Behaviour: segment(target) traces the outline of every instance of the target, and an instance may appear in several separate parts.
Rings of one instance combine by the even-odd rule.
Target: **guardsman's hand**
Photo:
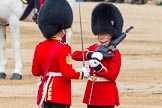
[[[100,52],[88,52],[87,57],[89,59],[96,59],[100,61],[103,59],[103,54]]]
[[[88,78],[90,75],[90,69],[87,67],[82,67],[83,76],[84,78]]]
[[[95,68],[93,69],[97,72],[101,70],[103,66],[101,62],[95,59],[91,59],[90,61],[89,59],[89,63],[90,67]]]

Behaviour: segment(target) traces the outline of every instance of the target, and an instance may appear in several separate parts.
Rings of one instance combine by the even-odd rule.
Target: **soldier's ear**
[[[109,39],[112,39],[112,35],[111,36],[110,34]]]

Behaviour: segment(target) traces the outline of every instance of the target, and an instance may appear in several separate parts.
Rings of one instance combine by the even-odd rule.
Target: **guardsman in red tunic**
[[[43,76],[42,81],[40,85],[38,90],[37,103],[38,105],[42,105],[43,102],[43,108],[70,108],[71,102],[71,79],[82,79],[89,76],[89,72],[85,68],[81,68],[83,72],[78,72],[73,69],[71,54],[71,47],[66,43],[62,41],[62,37],[66,34],[64,30],[67,28],[71,27],[73,19],[73,15],[72,10],[70,6],[66,0],[48,0],[42,7],[39,14],[38,25],[43,35],[46,39],[38,44],[35,49],[32,66],[32,74],[35,76]]]
[[[45,0],[39,0],[39,2],[41,4],[39,4],[41,8]]]
[[[115,39],[122,34],[123,22],[123,18],[120,12],[116,6],[112,4],[106,3],[101,3],[96,6],[92,12],[92,22],[91,27],[92,25],[92,31],[97,37],[100,44],[96,44],[92,45],[85,50],[84,53],[85,60],[88,60],[90,69],[90,76],[88,80],[84,96],[83,103],[87,104],[87,108],[114,108],[116,104],[117,106],[120,104],[119,101],[118,90],[116,84],[116,80],[120,71],[121,63],[121,55],[118,49],[114,48],[108,51],[107,54],[108,55],[114,54],[113,55],[112,57],[105,57],[103,53],[97,52],[96,52],[101,45],[105,47],[108,47],[111,40]],[[82,55],[82,51],[76,51],[72,54],[72,58],[77,61],[81,61],[83,56]]]

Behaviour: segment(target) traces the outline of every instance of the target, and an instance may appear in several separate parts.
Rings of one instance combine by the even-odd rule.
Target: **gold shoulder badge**
[[[70,54],[69,53],[66,57],[66,63],[70,65],[72,64],[72,59]]]

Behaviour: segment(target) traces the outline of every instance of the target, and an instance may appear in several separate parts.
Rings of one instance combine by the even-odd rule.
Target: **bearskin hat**
[[[38,18],[38,25],[45,38],[48,39],[52,38],[55,34],[64,29],[70,28],[72,24],[73,20],[73,15],[72,10],[69,4],[66,0],[47,0],[47,2],[46,0],[40,10]]]
[[[91,26],[93,34],[96,35],[104,33],[110,34],[113,36],[113,40],[114,39],[119,36],[121,35],[123,26],[123,18],[120,12],[116,6],[112,4],[106,3],[102,3],[98,4],[93,10],[92,13],[91,22]]]

